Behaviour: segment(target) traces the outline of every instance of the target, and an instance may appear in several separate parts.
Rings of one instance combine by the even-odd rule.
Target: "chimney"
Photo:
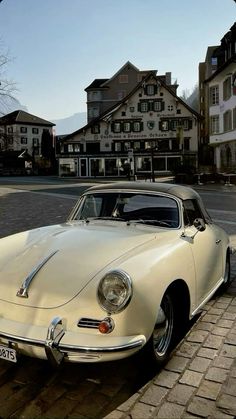
[[[170,86],[171,84],[171,72],[166,72],[165,75],[165,81],[166,85]]]

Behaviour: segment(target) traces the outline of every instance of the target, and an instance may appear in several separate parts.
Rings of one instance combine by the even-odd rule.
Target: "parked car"
[[[0,240],[0,358],[17,363],[18,353],[46,359],[57,365],[63,360],[74,362],[97,362],[121,359],[137,352],[159,365],[165,362],[186,322],[193,317],[222,285],[226,286],[230,280],[230,256],[231,250],[227,234],[213,223],[199,196],[193,189],[175,184],[124,182],[96,186],[89,189],[81,196],[65,224],[43,227],[9,236]]]

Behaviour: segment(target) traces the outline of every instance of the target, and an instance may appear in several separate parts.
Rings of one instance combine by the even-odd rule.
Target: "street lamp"
[[[155,178],[154,163],[154,151],[158,150],[157,149],[157,145],[156,142],[152,142],[152,146],[149,146],[149,148],[151,155],[151,178],[152,182],[155,182]]]

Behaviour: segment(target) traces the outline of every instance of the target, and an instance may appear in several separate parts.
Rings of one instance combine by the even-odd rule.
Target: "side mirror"
[[[193,223],[194,227],[200,232],[206,231],[205,230],[206,228],[204,220],[201,218],[196,218]]]

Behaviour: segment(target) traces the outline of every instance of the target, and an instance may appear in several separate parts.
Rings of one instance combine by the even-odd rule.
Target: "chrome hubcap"
[[[158,319],[153,333],[153,343],[155,354],[158,356],[164,356],[168,350],[171,340],[173,329],[173,308],[171,300],[167,294],[163,300],[160,311],[157,317],[160,318],[160,313],[161,311],[161,317],[163,321],[159,322]]]

